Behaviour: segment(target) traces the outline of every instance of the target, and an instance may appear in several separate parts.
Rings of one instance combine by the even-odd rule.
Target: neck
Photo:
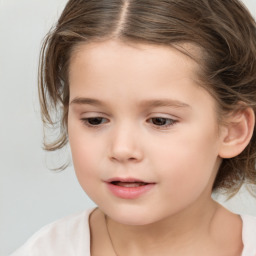
[[[150,224],[141,226],[135,225],[137,226],[126,225],[116,222],[109,218],[107,222],[110,237],[117,255],[125,256],[126,255],[171,255],[172,253],[175,255],[186,255],[184,250],[189,251],[198,244],[199,248],[202,246],[202,240],[206,240],[206,238],[210,238],[212,231],[212,225],[218,206],[212,199],[208,203],[204,202],[204,207],[193,207],[173,216],[170,216],[157,222]],[[205,212],[200,211],[200,212],[196,209],[205,209]]]

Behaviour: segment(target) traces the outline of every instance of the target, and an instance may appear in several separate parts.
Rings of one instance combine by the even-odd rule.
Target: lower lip
[[[116,196],[123,199],[135,199],[141,196],[153,188],[155,184],[148,184],[143,186],[133,187],[125,187],[114,185],[110,183],[106,183],[109,190]]]

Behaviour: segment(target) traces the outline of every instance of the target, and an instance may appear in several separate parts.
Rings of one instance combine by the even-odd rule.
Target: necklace
[[[105,219],[105,223],[108,235],[109,239],[111,243],[112,248],[116,256],[119,256],[116,251],[111,237],[108,226],[108,219],[105,213],[104,215]]]

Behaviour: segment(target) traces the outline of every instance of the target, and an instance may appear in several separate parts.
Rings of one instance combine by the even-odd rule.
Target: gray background
[[[63,172],[56,173],[50,171],[46,168],[52,166],[69,154],[68,150],[59,154],[46,154],[41,148],[42,132],[36,86],[37,67],[40,45],[45,34],[60,14],[67,0],[0,0],[0,132],[0,256],[6,256],[19,246],[38,229],[44,225],[63,216],[94,206],[79,186],[71,166]],[[232,210],[238,213],[248,213],[256,216],[256,201],[246,192],[242,192],[229,202],[224,202],[224,197],[218,197],[218,200]],[[256,17],[256,0],[243,0],[252,12]]]

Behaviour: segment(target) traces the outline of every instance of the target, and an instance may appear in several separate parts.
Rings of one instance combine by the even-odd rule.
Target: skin
[[[220,127],[217,121],[216,104],[212,96],[204,89],[198,85],[197,78],[199,67],[193,60],[172,48],[140,44],[129,45],[116,41],[108,41],[99,43],[83,44],[76,49],[71,57],[69,78],[70,86],[70,101],[68,119],[68,132],[74,165],[78,179],[83,189],[98,206],[90,218],[92,249],[92,255],[115,255],[106,230],[104,214],[108,215],[108,227],[115,249],[120,256],[131,255],[135,256],[142,255],[209,255],[240,255],[243,248],[241,234],[242,223],[240,217],[229,212],[211,199],[212,186],[221,162],[220,154],[227,131],[226,127]],[[153,188],[136,199],[124,199],[114,196],[104,182],[113,177],[131,177],[155,184]]]

